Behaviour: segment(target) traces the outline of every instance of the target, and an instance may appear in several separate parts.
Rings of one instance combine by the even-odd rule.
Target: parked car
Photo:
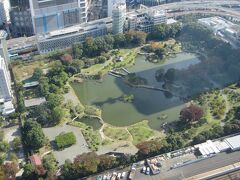
[[[124,178],[126,176],[126,172],[122,172],[121,177],[122,178]]]
[[[146,174],[149,175],[150,173],[150,168],[148,166],[146,169]]]
[[[100,174],[97,178],[97,180],[102,180],[102,176]]]
[[[142,173],[146,173],[146,168],[145,165],[142,169]]]
[[[113,172],[111,179],[111,180],[115,180],[117,176],[117,173],[115,172]]]
[[[119,180],[120,180],[121,177],[121,173],[118,173],[117,178]]]
[[[103,180],[108,180],[108,179],[107,175],[104,175],[103,178]]]

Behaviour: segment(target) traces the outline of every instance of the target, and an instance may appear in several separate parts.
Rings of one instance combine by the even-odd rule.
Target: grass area
[[[96,64],[88,68],[84,69],[82,69],[81,73],[84,75],[96,75],[100,74],[103,75],[107,73],[110,70],[114,68],[127,67],[132,66],[134,63],[135,59],[137,55],[137,48],[132,48],[128,49],[125,49],[113,50],[108,53],[111,55],[111,59],[102,64]],[[119,62],[116,62],[115,59],[120,56],[123,57],[123,61]]]
[[[102,142],[101,136],[100,135],[98,131],[94,131],[91,127],[86,125],[86,124],[76,121],[72,121],[74,122],[69,123],[70,125],[78,127],[82,130],[83,135],[89,147],[92,151],[97,151]]]
[[[87,115],[91,115],[101,117],[101,110],[93,106],[85,106],[84,109],[84,113]]]
[[[149,127],[148,122],[149,121],[145,120],[144,121],[137,123],[128,127],[128,130],[131,134],[133,138],[133,144],[135,145],[139,143],[147,140],[155,135],[155,132]]]
[[[107,126],[105,127],[104,127],[103,131],[105,135],[113,140],[124,140],[128,141],[132,139],[131,138],[130,136],[131,136],[126,129],[122,128],[120,128]]]
[[[52,67],[54,63],[54,61],[46,61],[41,60],[37,61],[19,61],[15,63],[12,67],[14,75],[17,81],[19,81],[19,82],[31,77],[33,73],[35,68],[47,69]]]

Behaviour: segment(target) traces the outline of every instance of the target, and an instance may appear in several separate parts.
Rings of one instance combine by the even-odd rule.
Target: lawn
[[[107,126],[105,127],[104,127],[103,131],[105,135],[113,140],[124,140],[128,141],[132,138],[129,136],[131,136],[127,130],[123,128],[120,128]]]
[[[37,61],[23,61],[15,63],[12,67],[14,75],[15,75],[16,80],[20,82],[21,81],[25,80],[31,77],[33,74],[35,68],[47,69],[52,67],[54,63],[54,61],[46,61],[41,60]]]
[[[132,66],[135,60],[137,53],[137,48],[133,48],[127,49],[127,48],[125,49],[113,50],[109,52],[112,58],[102,64],[96,64],[88,68],[84,69],[82,69],[81,73],[84,75],[95,75],[100,74],[104,75],[105,74],[110,70],[114,68],[116,68]],[[123,61],[121,62],[114,62],[114,59],[119,56],[123,57]]]
[[[150,138],[155,136],[155,132],[149,127],[148,122],[149,121],[145,120],[144,121],[137,123],[128,127],[128,130],[131,134],[133,138],[133,144],[135,145],[141,142],[148,140]]]

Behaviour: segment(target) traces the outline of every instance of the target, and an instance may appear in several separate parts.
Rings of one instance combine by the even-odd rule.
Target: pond
[[[100,107],[102,110],[102,116],[104,121],[115,126],[127,126],[143,120],[149,120],[149,126],[154,129],[159,130],[163,123],[178,120],[180,110],[184,107],[184,103],[179,97],[169,97],[161,91],[147,89],[133,88],[124,83],[122,78],[117,78],[110,75],[106,75],[101,83],[94,81],[86,81],[83,83],[72,83],[72,86],[80,100],[83,104],[90,105],[94,105]],[[165,64],[155,64],[147,62],[143,56],[138,56],[136,59],[135,65],[128,69],[131,73],[135,73],[139,76],[147,80],[148,85],[159,87],[162,85],[155,78],[155,71],[163,67],[166,70],[170,68],[183,69],[187,69],[191,65],[198,63],[200,60],[195,55],[186,53],[181,53],[172,58],[170,58]],[[124,94],[131,94],[135,96],[133,102],[123,102],[120,97]]]
[[[95,117],[83,116],[82,118],[78,118],[75,120],[83,123],[87,125],[88,126],[92,127],[94,131],[95,130],[99,130],[101,128],[102,124],[99,119]]]

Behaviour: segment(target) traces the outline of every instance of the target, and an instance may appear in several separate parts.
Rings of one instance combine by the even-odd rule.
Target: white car
[[[121,177],[121,173],[118,173],[117,178],[119,180]]]
[[[142,173],[146,173],[146,168],[145,165],[142,169]]]
[[[122,178],[124,178],[126,176],[126,172],[122,172],[121,177]]]
[[[150,173],[150,168],[148,166],[146,169],[146,175],[149,175]]]

